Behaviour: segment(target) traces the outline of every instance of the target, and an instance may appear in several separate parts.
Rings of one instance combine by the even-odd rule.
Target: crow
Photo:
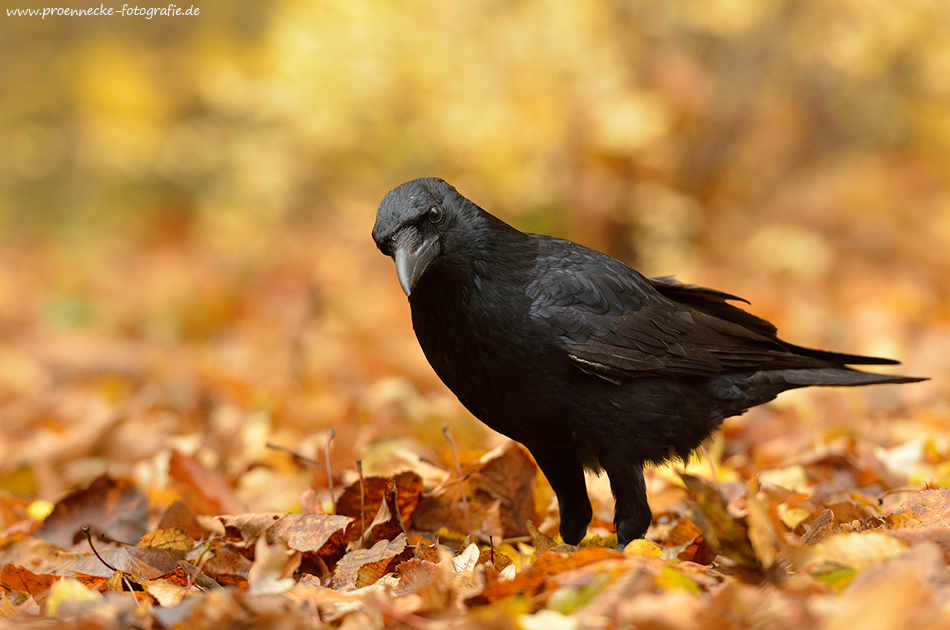
[[[780,340],[774,325],[730,303],[741,298],[716,290],[681,283],[670,277],[648,278],[621,261],[568,240],[519,231],[474,204],[440,178],[420,178],[398,186],[383,197],[372,234],[378,250],[394,259],[399,282],[409,300],[413,327],[420,345],[434,371],[469,411],[489,427],[527,446],[558,497],[562,541],[577,545],[585,535],[592,515],[584,469],[607,474],[615,500],[615,525],[620,547],[645,535],[652,521],[643,474],[644,464],[686,458],[729,418],[770,400],[786,390],[808,386],[848,386],[914,382],[926,379],[862,372],[847,365],[893,365],[897,361],[804,348]]]

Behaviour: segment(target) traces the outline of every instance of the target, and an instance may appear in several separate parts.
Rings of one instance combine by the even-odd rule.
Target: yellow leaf
[[[879,564],[889,558],[903,554],[908,548],[906,544],[887,534],[877,531],[857,533],[847,533],[835,535],[816,545],[822,549],[828,561],[844,566],[860,569]]]
[[[156,549],[175,552],[187,552],[194,548],[195,542],[182,528],[172,528],[168,529],[160,529],[145,535],[139,541],[139,546],[150,549]]]
[[[54,508],[54,504],[47,500],[40,499],[31,502],[27,508],[28,513],[31,518],[37,521],[43,521],[51,514]]]
[[[624,553],[630,555],[636,555],[654,558],[662,557],[663,553],[662,549],[652,542],[642,539],[636,539],[627,544],[624,549]]]
[[[576,630],[579,626],[579,619],[575,616],[568,616],[552,610],[545,609],[531,615],[521,615],[518,619],[518,626],[524,630]]]
[[[101,594],[88,588],[75,578],[67,577],[53,583],[46,601],[47,614],[51,616],[56,616],[59,612],[61,606],[66,603],[73,603],[92,602],[101,599]]]

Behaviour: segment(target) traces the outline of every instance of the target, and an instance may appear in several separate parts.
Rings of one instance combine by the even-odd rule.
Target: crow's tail
[[[754,383],[785,384],[791,387],[820,386],[858,386],[878,384],[895,384],[919,382],[930,380],[926,378],[897,375],[875,374],[842,367],[840,368],[816,368],[767,370],[759,372],[750,379]],[[875,361],[890,362],[889,360],[876,359]],[[851,355],[840,355],[847,357]]]

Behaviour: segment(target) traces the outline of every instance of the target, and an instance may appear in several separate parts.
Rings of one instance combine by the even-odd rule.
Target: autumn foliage
[[[0,486],[0,622],[39,628],[503,628],[573,630],[584,628],[933,628],[950,626],[950,95],[950,16],[944,2],[789,0],[576,2],[209,0],[195,18],[32,18],[0,16]],[[595,520],[579,549],[559,544],[557,502],[527,451],[478,424],[438,380],[418,348],[391,261],[377,252],[369,235],[381,196],[401,182],[424,175],[445,177],[465,195],[520,229],[567,237],[615,256],[646,272],[739,294],[795,344],[901,359],[900,372],[933,379],[916,385],[794,392],[727,422],[711,444],[687,464],[646,470],[655,518],[647,537],[618,552],[606,479],[588,480]]]

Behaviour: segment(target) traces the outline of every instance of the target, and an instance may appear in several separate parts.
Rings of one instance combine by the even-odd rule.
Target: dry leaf
[[[350,590],[363,587],[374,583],[389,570],[391,563],[402,556],[403,552],[407,550],[407,540],[405,534],[399,534],[393,541],[379,541],[370,549],[360,549],[349,552],[337,563],[333,579],[333,587],[342,590]]]
[[[707,544],[718,553],[732,559],[740,566],[757,571],[760,565],[748,537],[747,528],[736,520],[729,514],[725,501],[712,485],[697,477],[681,473],[687,492],[697,505],[690,511],[691,519],[699,527]]]
[[[139,546],[149,549],[156,549],[176,553],[184,554],[193,549],[195,545],[195,541],[187,534],[183,528],[173,528],[169,529],[160,529],[145,535],[139,541]]]
[[[59,501],[50,515],[35,534],[39,538],[64,548],[69,548],[83,540],[82,527],[89,526],[92,534],[99,538],[129,543],[133,543],[146,533],[147,497],[128,479],[114,479],[106,474],[94,480],[89,487],[70,494]]]
[[[219,471],[207,469],[197,459],[174,450],[171,455],[169,466],[169,476],[176,481],[193,496],[201,507],[203,513],[212,515],[223,514],[236,514],[245,511],[245,507],[237,498],[230,486]]]
[[[900,511],[885,517],[885,527],[889,529],[926,527],[933,526],[950,527],[950,488],[939,488],[918,493],[901,504]]]
[[[53,584],[44,603],[48,614],[52,616],[57,616],[64,605],[98,601],[102,598],[101,594],[84,586],[78,579],[68,577],[57,581]]]
[[[36,574],[23,567],[7,564],[0,571],[0,587],[14,591],[27,593],[35,598],[36,597],[46,592],[60,576]]]
[[[249,591],[256,594],[264,594],[283,593],[295,585],[295,581],[291,577],[300,562],[300,555],[290,553],[286,545],[281,542],[270,544],[263,537],[259,537],[255,544],[255,558],[252,566],[248,574]]]

